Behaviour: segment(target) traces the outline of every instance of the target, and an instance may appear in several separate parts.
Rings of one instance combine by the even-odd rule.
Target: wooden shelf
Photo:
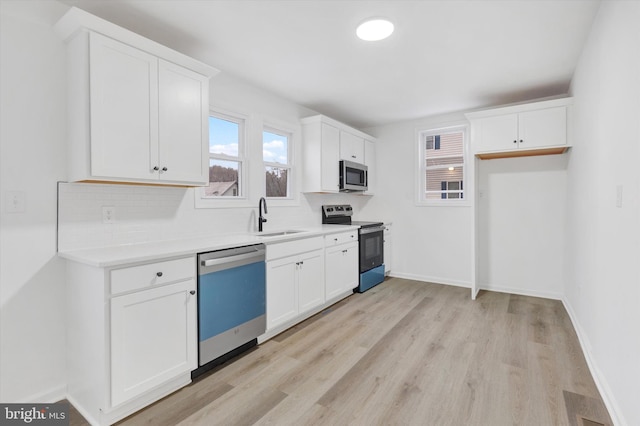
[[[570,148],[567,146],[565,147],[558,147],[538,149],[524,150],[505,151],[501,152],[483,153],[475,153],[476,157],[482,160],[498,159],[505,158],[525,157],[530,156],[553,155],[562,154]]]

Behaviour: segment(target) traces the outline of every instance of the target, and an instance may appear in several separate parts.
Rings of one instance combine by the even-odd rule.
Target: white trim
[[[198,187],[194,192],[194,206],[196,209],[235,208],[243,208],[252,207],[249,197],[250,190],[249,185],[249,174],[248,129],[248,123],[250,116],[247,114],[234,111],[224,107],[214,106],[210,106],[208,117],[213,117],[235,123],[239,126],[238,157],[222,154],[213,154],[207,149],[208,158],[207,165],[211,159],[217,160],[237,162],[239,167],[238,180],[238,189],[239,195],[236,197],[203,197],[205,187]]]
[[[469,195],[471,191],[468,184],[468,163],[474,158],[470,156],[470,127],[468,122],[464,121],[460,121],[438,127],[426,128],[422,126],[414,128],[414,141],[416,141],[417,152],[415,164],[415,169],[414,186],[415,184],[414,204],[418,207],[461,207],[459,206],[469,207],[473,205]],[[453,199],[426,199],[423,195],[427,192],[425,187],[426,183],[423,174],[427,169],[425,162],[426,157],[423,154],[426,149],[422,136],[427,135],[439,135],[443,133],[454,133],[457,131],[463,131],[463,162],[462,166],[463,170],[463,176],[462,180],[464,187],[463,192],[463,198]],[[442,158],[457,157],[452,155]]]
[[[487,284],[488,283],[478,283],[478,290],[483,290],[504,293],[526,296],[528,296],[556,300],[562,300],[562,293],[559,293],[547,291],[540,291],[527,289],[523,289],[504,286]]]
[[[301,126],[297,123],[293,123],[270,117],[263,117],[262,122],[260,147],[264,146],[263,135],[265,131],[283,136],[287,136],[288,140],[287,146],[288,154],[288,164],[265,162],[261,151],[263,177],[265,174],[265,168],[268,167],[287,169],[288,173],[287,181],[288,185],[288,197],[266,197],[269,206],[279,207],[296,206],[300,206],[300,184],[301,174],[298,169],[297,165],[301,162],[300,154],[302,141],[301,134]],[[266,192],[266,183],[263,179],[263,184],[262,193]]]
[[[91,425],[99,425],[100,423],[97,418],[96,418],[88,411],[72,396],[67,394],[66,398],[69,402],[82,417]]]
[[[590,349],[591,347],[588,337],[578,322],[577,316],[565,294],[561,299],[575,330],[583,353],[592,377],[611,418],[613,424],[622,426],[630,424],[625,419],[619,406],[616,401],[613,393],[603,373],[598,367]]]
[[[429,283],[445,285],[467,288],[471,288],[471,284],[469,281],[453,280],[447,278],[430,276],[425,276],[421,275],[398,272],[394,271],[390,272],[389,276],[392,277],[424,282]]]
[[[89,13],[74,6],[70,8],[54,26],[55,32],[66,42],[84,28],[91,31],[102,34],[110,38],[118,40],[133,47],[174,63],[185,67],[210,78],[218,74],[219,70],[204,63],[124,28]]]
[[[494,108],[484,109],[476,111],[468,112],[464,114],[467,119],[475,119],[500,115],[525,112],[533,110],[544,109],[565,106],[569,106],[573,104],[573,98],[565,95],[560,95],[562,98],[548,99],[542,99],[538,101],[525,101],[518,103]]]

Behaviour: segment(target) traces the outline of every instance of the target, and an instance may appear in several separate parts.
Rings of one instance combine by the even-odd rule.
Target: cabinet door
[[[196,290],[196,282],[192,279],[178,283],[111,298],[111,405],[116,406],[186,372],[193,370],[197,367],[196,305],[197,297],[189,292]]]
[[[342,259],[341,272],[343,280],[342,287],[343,291],[350,291],[357,287],[359,283],[359,250],[358,243],[355,243],[345,246]]]
[[[344,244],[326,249],[326,265],[325,288],[327,300],[344,293],[357,287],[359,278],[358,272],[358,243]]]
[[[342,160],[346,160],[355,162],[363,164],[365,160],[364,159],[364,139],[344,131],[340,131],[340,157]]]
[[[373,195],[375,191],[376,187],[376,180],[377,176],[376,169],[376,150],[375,143],[371,141],[365,140],[364,143],[364,163],[368,169],[368,190],[364,193],[368,194]]]
[[[339,172],[340,150],[340,133],[338,129],[322,122],[321,127],[321,182],[322,190],[335,192],[339,191]]]
[[[345,287],[344,280],[343,260],[345,253],[343,253],[344,247],[342,245],[334,247],[328,248],[327,247],[325,255],[326,276],[325,277],[325,291],[327,300],[337,296],[343,292],[343,288]]]
[[[499,151],[517,149],[518,131],[518,114],[508,114],[492,117],[484,118],[480,120],[480,126],[481,134],[477,145],[473,150],[477,152],[494,151]]]
[[[519,115],[519,149],[525,149],[549,146],[557,146],[566,145],[567,140],[566,117],[566,107],[559,107],[521,113]]]
[[[158,72],[159,128],[159,156],[160,180],[207,185],[208,178],[208,79],[201,75],[163,60],[159,60]]]
[[[299,313],[303,313],[325,302],[324,259],[324,255],[323,250],[319,250],[305,254],[300,257],[300,263],[297,270],[298,274],[297,280]]]
[[[267,262],[266,271],[267,288],[266,303],[267,329],[273,328],[295,317],[298,313],[297,304],[297,289],[296,285],[297,263],[296,259],[291,257]]]
[[[157,145],[158,122],[157,117],[157,58],[124,44],[95,33],[90,33],[90,67],[91,173],[93,177],[146,179],[157,179],[158,174],[153,170],[155,160],[150,162],[150,150]]]

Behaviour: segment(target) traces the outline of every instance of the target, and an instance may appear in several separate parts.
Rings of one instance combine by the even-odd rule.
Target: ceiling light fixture
[[[366,41],[376,41],[384,39],[390,36],[394,30],[394,24],[387,20],[380,18],[372,18],[360,24],[357,28],[356,33],[359,38]]]

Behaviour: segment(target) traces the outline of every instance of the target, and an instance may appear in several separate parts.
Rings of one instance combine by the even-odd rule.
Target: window
[[[243,168],[244,120],[236,117],[215,113],[209,117],[209,184],[202,192],[202,198],[215,198],[219,197],[230,198],[242,197],[245,191],[243,179]]]
[[[447,203],[464,200],[465,146],[466,134],[466,127],[454,127],[443,129],[426,130],[419,133],[420,160],[420,170],[419,201],[426,204],[437,203],[445,199]]]
[[[291,162],[291,135],[290,133],[270,128],[263,128],[263,158],[265,169],[265,188],[266,196],[272,198],[291,198],[292,167]]]

